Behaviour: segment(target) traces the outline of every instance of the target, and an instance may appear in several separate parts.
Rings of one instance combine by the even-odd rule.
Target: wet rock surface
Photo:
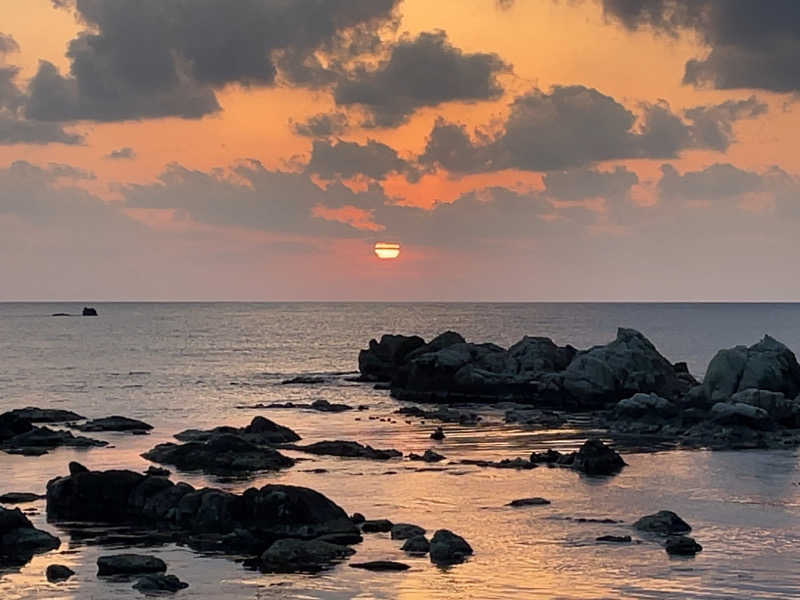
[[[18,508],[11,510],[0,507],[0,566],[19,566],[28,563],[34,555],[57,549],[60,545],[60,539],[44,531],[35,528],[30,521]]]
[[[653,514],[644,516],[634,522],[633,527],[638,530],[658,534],[665,535],[686,533],[691,531],[691,526],[682,519],[673,511],[663,510]]]
[[[446,529],[440,529],[435,532],[430,542],[430,547],[429,551],[431,562],[440,565],[446,565],[457,564],[466,560],[469,556],[473,554],[473,550],[464,538]]]
[[[355,553],[352,548],[319,540],[304,540],[291,538],[276,541],[261,555],[259,567],[263,572],[275,572],[279,573],[298,572],[307,572],[314,573],[331,567],[336,563]]]
[[[370,446],[351,441],[333,440],[335,441],[322,441],[306,445],[288,445],[286,448],[316,455],[325,455],[355,458],[361,458],[373,460],[388,460],[394,458],[402,457],[402,453],[393,449],[376,449]]]
[[[174,593],[189,587],[189,584],[182,581],[174,575],[152,574],[142,576],[134,583],[133,588],[147,595],[160,595],[166,593]]]
[[[423,555],[429,552],[430,547],[430,543],[424,535],[417,535],[406,540],[401,549],[406,552],[413,555]]]
[[[350,568],[362,569],[377,572],[393,572],[404,571],[410,569],[410,566],[404,563],[384,560],[377,560],[361,563],[350,563]]]
[[[668,554],[672,555],[689,556],[693,556],[698,552],[702,550],[702,546],[696,542],[693,538],[683,535],[682,535],[668,537],[665,543],[665,549]]]
[[[65,581],[75,574],[73,570],[66,566],[57,564],[52,564],[47,567],[45,574],[48,581],[53,582]]]
[[[278,424],[262,416],[258,416],[253,418],[248,426],[239,428],[227,426],[222,426],[209,430],[186,430],[175,435],[176,439],[187,442],[203,442],[220,435],[233,435],[253,444],[266,445],[279,445],[299,441],[301,437],[289,428]]]
[[[97,576],[124,575],[131,575],[147,573],[155,573],[164,572],[168,569],[166,563],[158,557],[148,555],[132,554],[119,554],[115,555],[100,556],[97,560]]]
[[[153,429],[152,425],[139,420],[129,418],[121,416],[112,416],[90,420],[74,427],[80,431],[87,432],[115,431],[120,432],[145,432]]]

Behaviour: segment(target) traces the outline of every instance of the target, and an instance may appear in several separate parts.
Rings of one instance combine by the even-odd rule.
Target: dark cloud
[[[593,197],[614,198],[619,198],[627,196],[633,186],[640,182],[637,174],[624,167],[619,166],[610,171],[600,171],[589,169],[576,169],[569,171],[555,171],[547,173],[543,179],[546,193],[556,199],[567,201],[578,201]]]
[[[694,85],[709,85],[719,89],[761,89],[779,92],[795,92],[800,90],[800,71],[797,67],[797,57],[800,53],[800,3],[795,0],[690,0],[602,0],[605,14],[620,21],[628,29],[647,27],[673,35],[682,29],[693,29],[711,49],[707,56],[690,60],[686,63],[683,82]]]
[[[732,123],[738,119],[756,117],[766,109],[755,98],[708,107],[697,107],[686,112],[688,123],[672,111],[665,101],[641,104],[639,117],[613,98],[594,89],[577,86],[555,86],[548,94],[536,88],[512,101],[509,114],[500,131],[494,134],[477,132],[473,139],[463,126],[438,120],[418,161],[425,166],[437,165],[456,173],[465,173],[511,169],[546,171],[586,166],[601,161],[636,158],[668,158],[677,156],[681,151],[693,148],[724,150],[732,140]]]
[[[119,160],[132,159],[136,157],[135,151],[130,147],[125,147],[113,150],[105,156],[105,158],[115,160]]]
[[[320,176],[326,179],[342,178],[346,179],[358,175],[363,175],[376,180],[384,179],[389,173],[398,173],[406,175],[410,180],[417,180],[419,175],[414,167],[400,157],[394,149],[382,143],[370,139],[363,145],[354,142],[338,141],[314,140],[311,155],[306,171]]]
[[[10,53],[19,51],[19,46],[15,39],[11,36],[0,32],[0,56]]]
[[[275,84],[279,64],[294,66],[287,79],[298,81],[312,77],[299,71],[299,67],[322,68],[312,62],[316,51],[337,50],[342,44],[353,45],[348,32],[356,30],[359,39],[391,17],[397,0],[337,0],[322,2],[315,0],[241,0],[234,2],[226,0],[59,0],[58,5],[71,7],[87,29],[70,42],[67,55],[71,62],[69,75],[62,75],[51,63],[43,62],[31,84],[28,116],[44,120],[87,119],[105,121],[170,116],[197,118],[220,109],[214,90],[229,84],[261,86]]]
[[[334,88],[335,102],[341,106],[361,106],[371,115],[364,126],[381,127],[394,127],[404,122],[418,108],[435,106],[452,101],[465,102],[498,99],[504,90],[497,80],[499,74],[510,71],[510,66],[495,54],[481,53],[465,53],[449,43],[444,31],[421,33],[416,39],[402,39],[393,45],[389,56],[375,68],[359,66],[350,71]]]
[[[667,164],[661,166],[662,175],[658,183],[659,196],[664,200],[683,200],[708,202],[739,197],[747,194],[760,193],[778,193],[784,191],[787,185],[791,186],[791,178],[784,172],[779,169],[772,169],[762,173],[743,170],[727,163],[717,163],[697,171],[687,171],[681,174],[672,166]]]
[[[307,137],[320,138],[329,137],[339,135],[345,132],[349,125],[348,117],[344,113],[335,112],[331,113],[322,113],[314,115],[302,122],[289,121],[292,129],[296,134]]]

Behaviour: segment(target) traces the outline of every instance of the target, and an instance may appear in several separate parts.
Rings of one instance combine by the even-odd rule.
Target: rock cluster
[[[25,565],[34,555],[56,549],[60,546],[60,539],[44,531],[35,528],[27,517],[18,509],[11,510],[0,507],[0,567]]]

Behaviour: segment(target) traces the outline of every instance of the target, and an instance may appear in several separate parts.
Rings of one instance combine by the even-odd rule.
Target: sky
[[[31,300],[721,301],[798,301],[800,234],[800,1],[780,0],[238,0],[0,0],[0,301]],[[399,258],[380,261],[372,251],[376,242],[400,243]]]

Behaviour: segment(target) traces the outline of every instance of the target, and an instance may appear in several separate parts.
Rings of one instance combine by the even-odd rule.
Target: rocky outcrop
[[[9,417],[16,418],[33,423],[54,423],[74,421],[85,419],[82,416],[72,411],[60,409],[44,409],[36,407],[26,407],[24,408],[11,410],[0,415],[0,422]]]
[[[0,567],[9,566],[20,566],[29,562],[34,555],[57,549],[60,545],[60,539],[44,531],[35,528],[27,517],[18,509],[11,510],[0,507]]]
[[[429,552],[431,561],[438,565],[448,565],[461,563],[469,556],[473,554],[473,549],[464,538],[446,529],[440,529],[435,532],[431,540]]]
[[[399,457],[402,457],[402,453],[393,449],[376,449],[368,445],[364,445],[357,442],[336,440],[334,441],[322,441],[307,445],[301,446],[297,445],[285,446],[290,449],[317,455],[326,455],[355,458],[361,458],[373,460],[386,460]]]
[[[260,569],[265,572],[287,573],[292,572],[304,572],[315,573],[331,566],[355,553],[352,548],[319,540],[284,539],[273,542],[260,558]]]
[[[1,442],[0,446],[6,453],[17,453],[35,455],[46,453],[50,449],[61,447],[84,448],[105,446],[109,443],[81,436],[75,436],[69,431],[51,429],[45,426],[39,427],[31,426],[28,430],[8,438]]]
[[[227,426],[222,426],[209,430],[186,430],[175,435],[176,440],[190,442],[202,442],[223,434],[236,436],[252,444],[272,446],[294,442],[300,440],[300,436],[289,428],[278,424],[262,416],[255,416],[248,426],[239,428]]]
[[[363,381],[391,381],[399,367],[403,365],[409,353],[425,345],[425,341],[420,336],[383,335],[379,342],[375,340],[370,340],[368,349],[360,351],[358,359],[359,369]]]
[[[692,537],[681,535],[676,536],[669,536],[665,542],[665,549],[668,554],[672,555],[689,556],[693,556],[698,552],[702,550],[702,546],[695,541]]]
[[[295,460],[270,447],[258,446],[237,435],[229,434],[219,434],[211,437],[205,441],[189,442],[184,444],[162,443],[141,455],[145,458],[158,463],[172,465],[180,470],[187,471],[201,470],[206,473],[218,475],[269,470],[277,470],[294,466]]]

